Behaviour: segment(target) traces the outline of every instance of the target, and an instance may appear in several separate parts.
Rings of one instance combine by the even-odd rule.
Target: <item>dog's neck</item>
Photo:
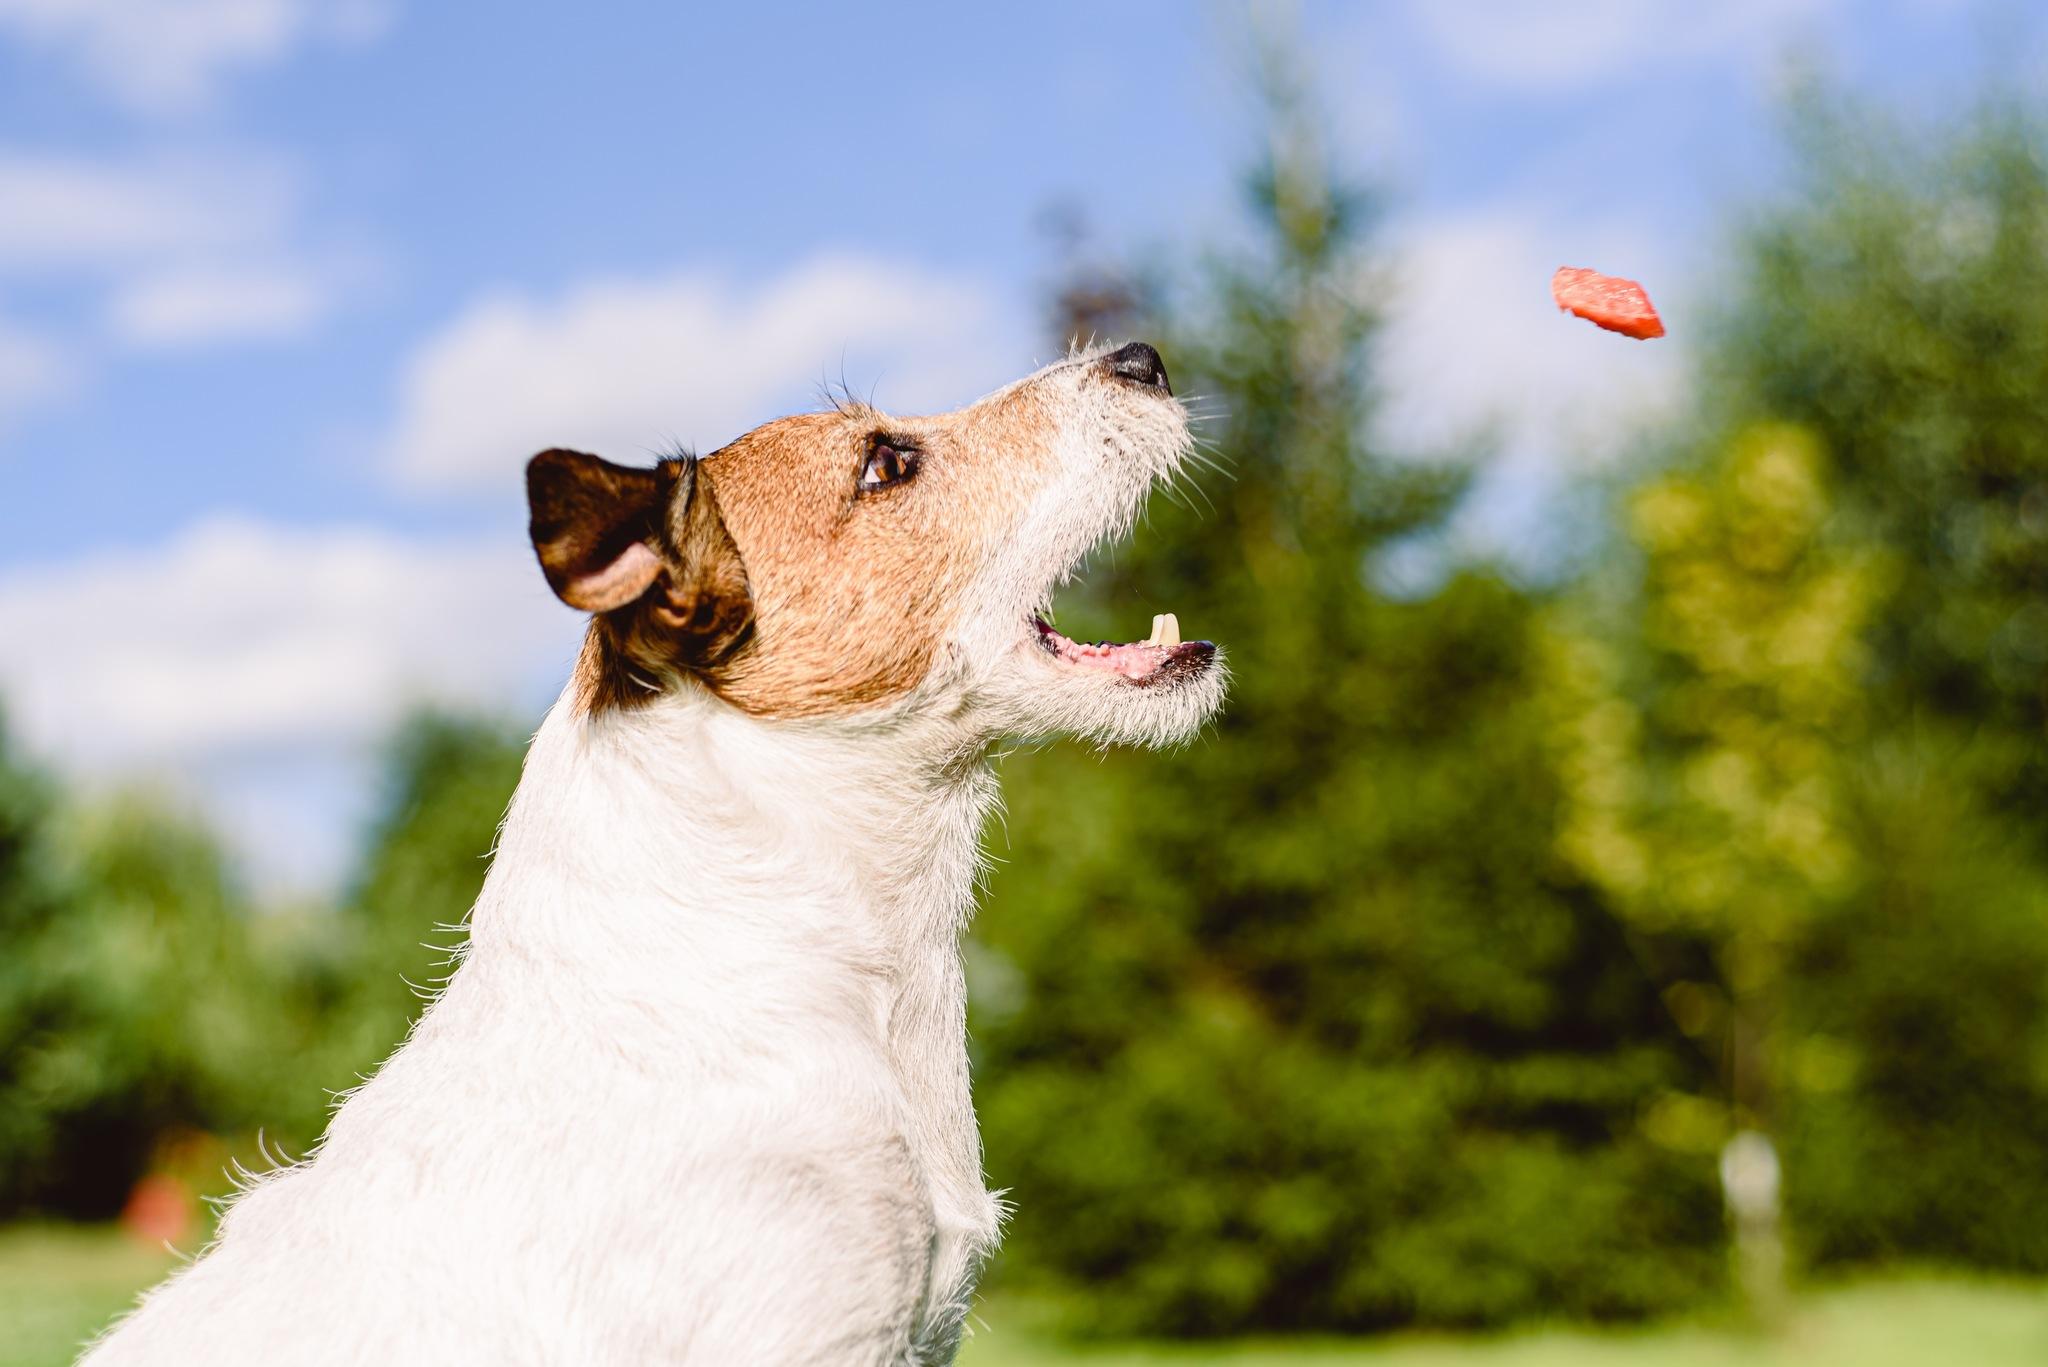
[[[870,933],[874,948],[892,956],[955,940],[970,909],[980,827],[996,795],[983,747],[962,740],[957,728],[911,714],[863,722],[763,722],[696,691],[666,697],[640,708],[589,716],[564,695],[537,733],[503,831],[492,882],[508,881],[513,870],[585,885],[596,898],[657,892],[687,911],[787,926],[790,914],[829,909],[842,930]],[[603,937],[605,926],[573,926],[576,938]]]
[[[536,735],[473,921],[464,977],[476,970],[513,983],[520,997],[573,998],[579,1018],[632,1012],[635,1038],[674,1052],[681,1070],[722,1071],[718,1051],[815,1053],[817,1030],[884,1040],[935,1183],[981,1194],[979,1147],[969,1094],[959,936],[971,911],[982,823],[995,798],[995,780],[980,746],[963,743],[945,721],[881,720],[864,723],[765,723],[694,691],[592,717],[566,693]]]

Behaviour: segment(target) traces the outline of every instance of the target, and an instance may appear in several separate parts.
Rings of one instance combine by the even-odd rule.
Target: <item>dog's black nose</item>
[[[1102,358],[1105,366],[1119,378],[1158,388],[1170,394],[1170,384],[1162,359],[1155,348],[1145,342],[1132,342]]]

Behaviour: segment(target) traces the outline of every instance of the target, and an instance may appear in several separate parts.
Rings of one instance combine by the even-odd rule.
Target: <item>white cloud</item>
[[[385,730],[402,710],[422,698],[498,707],[532,703],[566,675],[581,619],[550,596],[520,534],[489,540],[420,542],[373,530],[298,528],[221,518],[192,526],[163,546],[93,552],[65,562],[18,566],[0,573],[0,692],[15,726],[38,751],[87,772],[226,761],[237,756],[359,744]]]
[[[54,344],[0,320],[0,430],[4,430],[12,418],[31,408],[64,396],[76,382],[76,370],[70,358]]]
[[[282,337],[301,333],[326,314],[336,301],[333,283],[317,271],[298,263],[175,265],[137,277],[116,291],[110,305],[110,327],[117,338],[131,345],[152,348],[196,345],[233,339]]]
[[[310,330],[349,297],[349,291],[380,274],[374,255],[357,247],[339,249],[308,231],[300,175],[282,160],[217,149],[125,158],[92,159],[0,150],[0,273],[47,281],[69,277],[106,289],[102,310],[114,340],[130,346],[154,348],[197,346],[239,339],[276,339]]]
[[[383,0],[0,0],[0,31],[12,31],[18,40],[68,60],[118,102],[146,112],[176,112],[204,104],[228,72],[274,64],[314,42],[361,42],[378,36],[388,25],[392,8]]]
[[[1453,67],[1495,86],[1536,92],[1582,88],[1598,80],[1633,74],[1652,81],[1673,62],[1732,56],[1751,61],[1769,56],[1815,18],[1840,4],[1840,0],[1727,0],[1705,5],[1672,0],[1586,0],[1564,7],[1547,0],[1410,0],[1408,12],[1424,36]]]
[[[814,403],[821,382],[841,377],[878,381],[877,401],[905,411],[953,406],[1011,377],[1023,367],[1025,327],[1006,326],[990,293],[974,281],[857,257],[827,255],[749,291],[706,271],[683,271],[657,278],[590,280],[549,301],[505,291],[478,301],[417,349],[405,367],[389,457],[395,477],[414,488],[514,488],[523,458],[549,445],[568,445],[632,460],[679,440],[706,452],[779,412]]]
[[[292,225],[298,196],[294,178],[278,165],[240,156],[167,156],[121,162],[0,151],[0,268],[19,270],[104,270],[175,255],[243,249],[276,239]]]

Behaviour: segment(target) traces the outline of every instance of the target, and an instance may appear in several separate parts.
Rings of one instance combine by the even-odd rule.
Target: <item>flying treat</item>
[[[1552,295],[1559,308],[1604,328],[1640,340],[1666,335],[1661,320],[1641,286],[1633,280],[1605,275],[1586,268],[1560,267],[1551,280]]]

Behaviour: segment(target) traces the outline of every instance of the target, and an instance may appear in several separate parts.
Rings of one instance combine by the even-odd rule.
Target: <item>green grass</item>
[[[961,1354],[961,1367],[1135,1367],[1214,1364],[1230,1367],[1715,1367],[2042,1367],[2048,1363],[2048,1286],[1923,1276],[1864,1282],[1808,1294],[1781,1335],[1767,1339],[1709,1322],[1673,1324],[1631,1331],[1541,1330],[1498,1336],[1399,1335],[1373,1340],[1254,1341],[1198,1345],[1135,1344],[1078,1346],[1060,1343],[1034,1329],[1024,1307],[999,1301],[980,1316],[975,1335]],[[173,1265],[169,1254],[138,1247],[105,1227],[20,1226],[0,1230],[0,1367],[58,1367],[71,1361],[77,1347]]]
[[[71,1362],[82,1343],[133,1302],[138,1290],[161,1278],[176,1262],[167,1251],[140,1246],[110,1226],[33,1226],[0,1228],[0,1367],[54,1367]]]
[[[1868,1281],[1810,1293],[1802,1299],[1782,1333],[1768,1337],[1716,1322],[1680,1323],[1625,1330],[1555,1328],[1496,1335],[1397,1334],[1369,1340],[1296,1339],[1197,1344],[1069,1345],[1025,1332],[999,1304],[985,1316],[959,1357],[960,1367],[1199,1367],[1341,1367],[1719,1367],[2048,1367],[2048,1286],[1933,1276]]]

